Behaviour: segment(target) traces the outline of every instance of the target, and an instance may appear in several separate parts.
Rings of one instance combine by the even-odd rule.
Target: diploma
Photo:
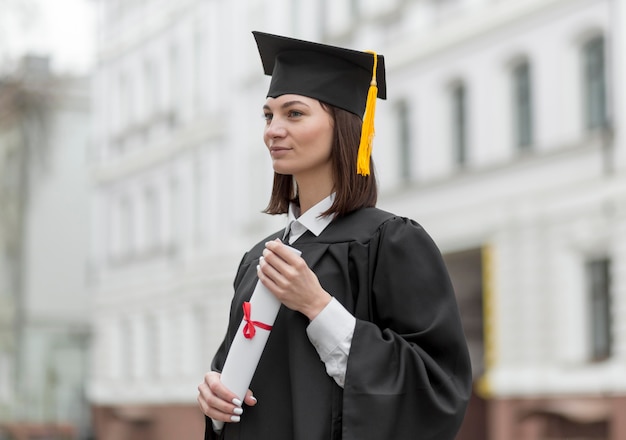
[[[249,302],[243,304],[244,314],[229,351],[221,375],[221,382],[236,395],[239,400],[243,401],[269,336],[279,310],[282,303],[258,280]],[[224,422],[213,420],[213,426],[216,431],[221,431]],[[298,255],[302,253],[298,250],[287,246],[291,250]]]

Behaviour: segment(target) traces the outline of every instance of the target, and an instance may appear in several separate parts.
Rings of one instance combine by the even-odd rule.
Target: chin
[[[282,166],[275,164],[273,168],[274,172],[281,175],[292,175],[294,170],[289,167]]]

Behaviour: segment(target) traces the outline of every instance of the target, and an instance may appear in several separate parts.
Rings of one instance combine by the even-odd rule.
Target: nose
[[[273,117],[266,127],[265,134],[267,138],[271,139],[284,137],[286,134],[286,130],[284,124],[279,117]]]

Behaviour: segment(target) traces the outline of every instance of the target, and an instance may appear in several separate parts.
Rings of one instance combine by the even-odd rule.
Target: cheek
[[[332,130],[325,132],[327,133],[323,136],[319,136],[320,148],[322,148],[325,152],[326,156],[330,157],[331,156],[332,146],[333,135],[332,134]]]
[[[314,145],[316,150],[324,153],[322,154],[330,156],[331,146],[333,135],[332,127],[325,125],[318,125],[305,132],[307,133],[302,135],[306,137],[307,141],[310,145]]]
[[[321,134],[317,132],[309,138],[308,138],[306,143],[311,154],[316,157],[320,159],[326,159],[330,158],[331,146],[330,141],[330,137]]]

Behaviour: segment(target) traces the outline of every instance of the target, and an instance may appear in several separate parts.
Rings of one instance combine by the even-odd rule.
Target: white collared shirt
[[[333,220],[334,216],[322,216],[321,214],[329,209],[332,205],[336,195],[334,193],[319,202],[301,215],[299,206],[293,203],[289,204],[288,223],[285,233],[289,235],[289,244],[293,243],[308,230],[312,232],[315,236],[319,236],[323,231]]]
[[[355,317],[349,312],[333,297],[329,303],[311,322],[307,328],[307,336],[319,355],[321,360],[325,363],[327,374],[333,378],[340,387],[344,386],[347,363],[356,321]],[[332,221],[335,216],[320,216],[323,212],[327,211],[334,202],[335,194],[333,193],[312,207],[303,214],[299,216],[299,207],[292,203],[289,208],[288,218],[289,222],[285,233],[289,235],[289,244],[293,243],[308,230],[318,237]]]

